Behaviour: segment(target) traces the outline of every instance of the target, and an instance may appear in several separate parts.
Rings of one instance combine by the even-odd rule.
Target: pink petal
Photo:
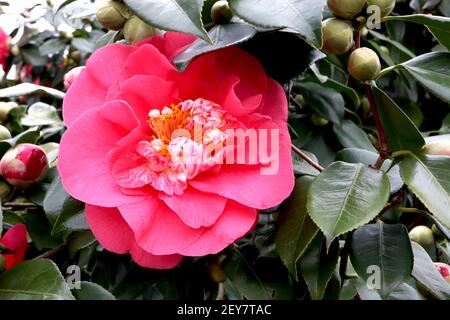
[[[228,110],[243,114],[247,114],[258,108],[261,102],[262,96],[266,90],[267,82],[265,73],[263,68],[256,58],[236,47],[231,47],[203,55],[197,58],[190,64],[182,75],[180,83],[180,93],[183,99],[195,99],[199,97],[212,100],[212,101],[221,105]]]
[[[261,107],[256,111],[262,114],[271,117],[273,121],[279,125],[287,122],[288,112],[288,105],[286,95],[282,86],[272,79],[268,78],[266,94],[264,96],[264,100]]]
[[[162,54],[166,56],[169,61],[172,61],[174,57],[186,49],[193,42],[197,39],[195,36],[183,33],[177,32],[165,32],[163,36],[155,36],[142,41],[136,44],[138,46],[146,44],[150,44],[156,47]]]
[[[159,198],[163,200],[169,208],[173,210],[184,223],[190,227],[197,229],[201,227],[208,227],[214,224],[220,216],[224,210],[227,199],[216,194],[200,192],[198,190],[191,188],[186,188],[181,196],[172,195],[171,197],[164,193],[159,193]]]
[[[146,268],[159,269],[170,269],[176,266],[180,263],[184,256],[178,254],[172,255],[154,255],[149,253],[144,250],[136,243],[135,243],[132,248],[130,252],[132,259],[139,265]]]
[[[254,165],[223,165],[222,170],[218,173],[205,172],[189,182],[192,187],[204,192],[212,192],[233,200],[250,207],[260,209],[266,209],[278,205],[290,195],[294,185],[294,179],[291,154],[289,149],[283,146],[280,151],[278,170],[275,164],[273,168],[275,172],[268,174],[262,174],[261,169],[268,166]]]
[[[223,213],[214,225],[213,225],[204,232],[201,237],[181,250],[180,253],[187,256],[201,256],[209,254],[215,254],[223,250],[229,245],[244,236],[248,233],[253,230],[257,222],[258,215],[256,210],[232,201],[228,201]]]
[[[138,48],[135,52],[130,55],[119,76],[121,83],[137,75],[144,75],[153,76],[168,80],[174,79],[178,77],[178,72],[174,66],[169,62],[165,56],[160,53],[158,49],[151,45],[145,44]],[[143,88],[144,92],[145,88]]]
[[[87,221],[95,237],[104,248],[112,252],[122,254],[126,253],[133,247],[135,242],[133,232],[122,217],[117,209],[118,208],[105,208],[86,204],[85,212]]]
[[[113,86],[117,82],[119,73],[130,54],[136,49],[135,47],[116,44],[112,44],[96,51],[87,62],[86,67],[74,82],[68,91],[64,100],[63,111],[64,121],[68,127],[74,120],[88,110],[97,106],[101,105],[105,102],[105,98],[109,88]]]
[[[115,147],[116,143],[126,135],[128,130],[137,124],[128,105],[123,102],[117,101],[109,103],[98,109],[89,110],[81,117],[74,121],[62,138],[59,153],[58,167],[65,189],[75,198],[90,204],[107,207],[113,207],[139,200],[139,197],[128,196],[122,193],[111,174],[107,161],[107,154]]]
[[[134,232],[136,240],[140,247],[150,253],[157,255],[167,255],[179,253],[185,247],[199,238],[204,231],[203,229],[194,229],[189,227],[182,222],[176,213],[166,206],[164,202],[154,197],[149,197],[141,202],[120,206],[119,209],[122,215]]]

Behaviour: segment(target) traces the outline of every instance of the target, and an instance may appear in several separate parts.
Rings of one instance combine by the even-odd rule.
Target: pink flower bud
[[[46,153],[41,147],[31,144],[21,144],[8,150],[1,160],[0,163],[0,173],[10,184],[16,187],[24,189],[34,183],[41,181],[45,176],[49,168]]]
[[[424,153],[431,155],[450,156],[450,140],[438,140],[426,144],[424,148]]]
[[[444,263],[435,262],[434,264],[437,269],[446,280],[450,283],[450,266]]]
[[[81,67],[77,67],[71,70],[67,73],[65,74],[64,79],[64,86],[66,90],[68,89],[80,74],[81,72],[85,67],[83,66]]]

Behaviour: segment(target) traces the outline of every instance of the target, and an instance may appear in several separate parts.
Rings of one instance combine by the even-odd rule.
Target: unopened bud
[[[6,120],[7,120],[9,112],[11,111],[11,109],[18,107],[18,104],[14,102],[0,102],[0,121],[3,122]]]
[[[10,132],[5,126],[1,125],[0,126],[0,141],[3,140],[11,139],[12,137]]]
[[[346,21],[334,18],[330,18],[322,22],[323,38],[323,50],[330,54],[335,54],[339,55],[344,54],[349,51],[352,47],[354,43],[353,36],[353,28],[350,23],[346,22]]]
[[[220,0],[215,3],[214,4],[211,9],[211,15],[212,21],[216,24],[225,24],[229,22],[232,18],[233,17],[233,13],[230,8],[227,1]]]
[[[67,90],[78,77],[85,67],[76,67],[64,75],[64,86],[66,90]]]
[[[434,265],[436,268],[444,278],[444,280],[445,278],[450,285],[450,266],[444,263],[435,262]]]
[[[372,50],[368,48],[363,47],[353,51],[349,58],[348,65],[348,71],[355,79],[364,81],[368,80],[372,80],[376,78],[379,74],[381,70],[381,64],[377,54]]]
[[[380,17],[382,18],[388,15],[392,12],[395,7],[396,3],[396,0],[367,0],[367,5],[370,6],[374,5],[379,7],[380,11]]]
[[[8,150],[0,161],[0,172],[7,182],[16,187],[23,189],[33,184],[41,181],[47,174],[49,167],[47,157],[45,152],[41,147],[31,144],[25,143],[27,144],[21,144]]]
[[[425,145],[424,149],[423,147],[423,152],[426,154],[431,155],[446,156],[450,156],[450,140],[440,140],[442,141],[437,141],[431,142]]]
[[[311,117],[311,121],[317,126],[326,126],[329,122],[328,120],[318,116],[319,115],[313,114]]]
[[[147,38],[155,35],[159,33],[158,29],[154,28],[153,26],[149,25],[136,16],[131,16],[125,24],[124,29],[124,36],[127,41],[131,44],[141,41]]]
[[[119,30],[123,27],[126,22],[129,15],[128,8],[124,4],[114,1],[103,1],[98,5],[96,13],[97,20],[102,24],[102,26],[110,30]]]
[[[428,247],[433,244],[435,240],[434,237],[432,230],[426,226],[416,226],[409,232],[409,236],[411,240],[419,244],[424,248]]]
[[[327,3],[330,10],[336,17],[338,17],[350,20],[357,16],[363,9],[365,7],[367,0],[328,0]]]

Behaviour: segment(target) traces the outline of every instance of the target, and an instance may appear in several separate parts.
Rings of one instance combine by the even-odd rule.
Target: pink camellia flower
[[[9,45],[8,43],[10,38],[4,31],[1,27],[0,30],[0,64],[2,67],[4,71],[6,67],[6,61],[10,54]]]
[[[73,69],[72,69],[64,75],[64,85],[65,89],[68,89],[75,80],[79,75],[84,68],[85,67],[77,67]]]
[[[28,247],[27,237],[27,233],[26,228],[24,224],[16,224],[3,235],[0,239],[0,244],[5,247],[11,252],[2,254],[6,261],[6,270],[7,270],[20,263],[24,261],[26,251]]]
[[[64,186],[72,196],[86,203],[86,216],[93,233],[104,248],[115,253],[130,253],[135,262],[144,267],[164,269],[176,266],[184,256],[200,256],[217,253],[252,230],[257,223],[257,209],[265,209],[278,205],[291,193],[294,183],[290,141],[287,128],[287,99],[281,86],[267,76],[257,59],[235,46],[203,55],[192,61],[184,72],[178,72],[171,60],[196,38],[184,34],[167,32],[164,36],[155,36],[133,46],[112,44],[95,52],[68,91],[63,106],[64,120],[68,128],[60,144],[58,167]],[[234,132],[246,133],[240,136]]]
[[[444,263],[436,262],[435,261],[434,265],[436,268],[445,279],[450,283],[450,266]]]

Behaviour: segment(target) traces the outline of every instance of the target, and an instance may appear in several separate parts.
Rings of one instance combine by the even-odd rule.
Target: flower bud
[[[363,9],[365,7],[367,0],[328,0],[327,3],[330,10],[336,17],[338,17],[350,20],[357,16]]]
[[[434,243],[434,237],[433,233],[431,229],[425,226],[416,226],[409,232],[409,236],[411,240],[419,244],[424,248],[428,247]]]
[[[83,66],[79,67],[77,67],[71,70],[67,73],[64,76],[64,86],[66,90],[68,89],[80,74],[85,67]]]
[[[377,77],[381,70],[381,64],[377,54],[372,50],[368,48],[363,47],[353,51],[349,58],[348,65],[348,71],[355,79],[364,81],[367,80],[372,80]]]
[[[304,106],[305,104],[305,100],[303,96],[304,95],[298,94],[297,94],[294,99],[296,103],[300,106]]]
[[[211,15],[212,21],[216,24],[225,24],[229,22],[232,18],[233,17],[233,13],[229,7],[228,2],[226,1],[221,0],[214,3],[214,4],[211,9]]]
[[[12,137],[10,132],[5,126],[1,125],[0,126],[0,141],[3,140],[11,139]]]
[[[361,99],[361,107],[365,113],[369,113],[371,110],[370,102],[369,101],[367,97],[365,96],[364,95]]]
[[[450,156],[450,140],[441,140],[439,141],[434,141],[426,144],[423,150],[424,153],[430,155],[446,156]]]
[[[45,152],[41,147],[31,144],[25,143],[27,144],[21,144],[13,148],[9,149],[0,161],[0,173],[10,184],[18,188],[26,188],[34,183],[40,182],[44,178],[48,171],[49,167],[47,157]]]
[[[434,265],[436,268],[440,273],[447,281],[450,285],[450,266],[444,263],[435,262]]]
[[[0,121],[3,122],[7,120],[8,116],[9,113],[11,109],[18,107],[18,104],[14,102],[0,102]]]
[[[317,126],[325,126],[330,122],[326,119],[322,118],[315,114],[314,113],[311,117],[311,121]]]
[[[1,254],[0,255],[0,272],[4,271],[6,268],[6,261],[5,257]]]
[[[322,22],[323,36],[323,50],[330,54],[335,54],[339,55],[344,54],[349,51],[352,47],[354,43],[353,38],[353,28],[350,23],[346,22],[346,21],[334,18],[330,18]]]
[[[98,5],[96,13],[97,20],[102,24],[102,26],[110,30],[119,30],[123,27],[126,22],[129,15],[128,8],[124,4],[114,1],[103,1]]]
[[[131,16],[125,24],[124,29],[124,36],[127,41],[131,44],[138,42],[147,38],[155,35],[159,33],[157,29],[147,24],[136,16]]]
[[[395,6],[396,2],[396,0],[367,0],[367,5],[370,6],[374,5],[379,7],[380,11],[380,14],[381,18],[382,18],[390,14],[393,10]]]

